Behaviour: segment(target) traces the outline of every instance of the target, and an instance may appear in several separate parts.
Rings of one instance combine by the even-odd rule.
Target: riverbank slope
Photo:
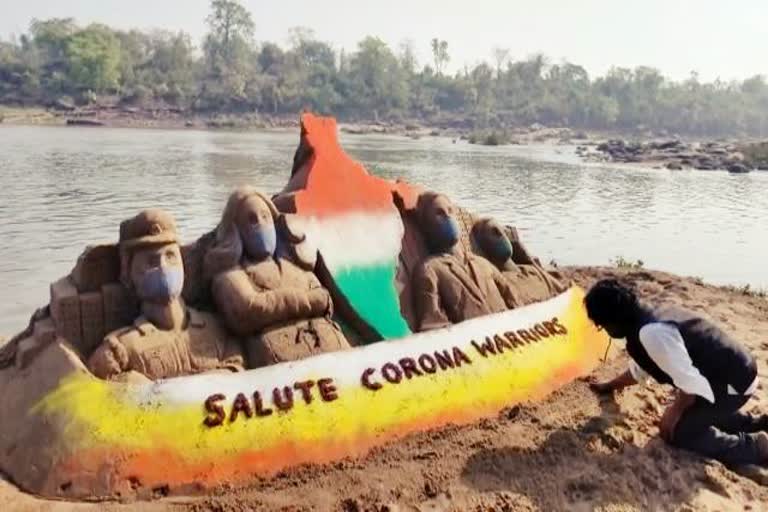
[[[768,501],[768,488],[719,464],[668,447],[658,439],[657,422],[669,390],[659,386],[631,388],[615,398],[599,399],[589,391],[586,382],[576,382],[553,394],[546,402],[512,408],[493,418],[477,423],[414,435],[374,450],[367,457],[324,466],[310,466],[284,472],[273,479],[257,480],[249,489],[221,489],[212,496],[192,498],[170,498],[141,505],[142,510],[157,511],[333,510],[358,511],[496,510],[501,511],[694,511],[761,510]],[[644,270],[588,267],[560,269],[584,288],[602,277],[619,276],[635,283],[644,298],[683,305],[708,315],[749,346],[758,359],[762,381],[768,383],[768,300],[748,291],[704,285],[700,280]],[[6,481],[0,484],[0,509],[26,511],[121,511],[133,509],[130,504],[75,504],[44,501],[22,494]],[[596,374],[604,378],[623,370],[627,358],[619,351]],[[763,383],[749,409],[768,409],[768,391]]]

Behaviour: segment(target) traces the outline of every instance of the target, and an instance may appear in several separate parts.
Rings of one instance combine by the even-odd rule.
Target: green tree
[[[190,111],[216,113],[257,111],[293,115],[304,107],[346,118],[368,119],[414,117],[437,122],[500,128],[531,123],[616,130],[636,130],[698,135],[768,135],[768,84],[762,75],[735,82],[704,82],[695,74],[683,81],[671,81],[651,67],[613,68],[603,76],[591,78],[581,66],[567,62],[551,64],[543,54],[512,62],[507,48],[493,48],[490,63],[481,63],[450,76],[445,69],[450,60],[447,41],[432,38],[430,64],[420,69],[412,41],[402,42],[396,55],[379,38],[363,38],[353,53],[337,52],[306,28],[292,29],[289,48],[264,41],[257,50],[253,40],[254,25],[251,13],[236,0],[213,0],[207,21],[210,28],[198,57],[187,34],[158,31],[118,31],[96,24],[82,29],[70,18],[33,20],[26,35],[0,43],[0,104],[66,106],[68,94],[91,98],[96,94],[116,94],[121,101],[134,103],[163,102]]]
[[[496,74],[497,78],[500,78],[504,67],[509,60],[510,50],[509,48],[498,47],[494,47],[492,51],[493,56],[496,67]]]
[[[74,90],[78,90],[82,92],[89,90],[98,94],[116,90],[119,84],[120,76],[120,43],[114,32],[104,25],[94,24],[73,34],[67,41],[66,54],[68,69],[68,77]]]
[[[369,36],[358,44],[358,52],[351,58],[350,66],[352,101],[364,114],[371,115],[375,120],[382,114],[388,114],[406,107],[408,99],[407,81],[396,57],[389,47],[379,38]]]
[[[48,94],[54,96],[69,92],[72,88],[67,75],[69,68],[67,51],[69,42],[73,36],[79,29],[72,18],[53,18],[46,20],[33,19],[30,25],[30,33],[33,44],[25,48],[26,59],[36,70],[36,74],[41,87]]]
[[[50,63],[66,61],[67,53],[67,45],[70,38],[79,30],[73,18],[52,18],[47,20],[33,19],[30,25],[30,31],[35,44],[44,54],[44,59]]]
[[[243,74],[247,66],[255,27],[250,12],[236,0],[211,0],[211,12],[206,21],[209,28],[209,32],[205,39],[204,48],[209,72],[215,76],[219,76],[230,73]]]
[[[406,39],[400,43],[400,49],[399,60],[401,68],[410,76],[415,74],[418,64],[418,60],[416,54],[414,41],[410,39]]]
[[[211,12],[207,19],[209,31],[205,39],[204,46],[206,76],[202,84],[198,107],[208,110],[219,108],[240,110],[249,108],[259,101],[257,97],[259,79],[255,74],[255,56],[253,50],[253,37],[255,26],[249,11],[236,0],[211,0]]]
[[[41,100],[40,73],[34,62],[29,59],[29,52],[25,50],[23,46],[8,42],[0,42],[0,103],[13,104],[22,104],[38,102]]]

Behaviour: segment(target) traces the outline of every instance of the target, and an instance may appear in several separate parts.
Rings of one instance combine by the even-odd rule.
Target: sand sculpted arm
[[[553,289],[557,293],[562,293],[569,289],[570,283],[565,282],[561,279],[557,278],[548,271],[542,268],[542,272],[546,275],[548,282]]]
[[[229,370],[233,372],[243,371],[245,368],[245,363],[241,348],[239,343],[232,339],[230,339],[225,342],[224,352],[221,363],[221,368]]]
[[[324,315],[330,318],[333,314],[333,301],[329,291],[325,288],[323,286],[315,274],[312,272],[306,271],[309,281],[309,289],[311,293],[325,296],[327,300],[327,306],[323,311],[319,311],[313,316],[320,316]]]
[[[418,331],[420,332],[437,329],[451,325],[451,322],[442,306],[439,293],[437,276],[433,269],[429,268],[425,265],[421,264],[414,273],[413,282],[416,316]]]
[[[495,268],[493,268],[493,279],[508,309],[513,309],[522,306],[523,302],[516,291],[511,284],[509,280],[504,277],[504,275]]]
[[[529,271],[537,274],[546,286],[551,294],[561,293],[568,289],[568,286],[560,282],[546,270],[537,263],[527,265]]]
[[[217,306],[222,313],[229,328],[238,335],[250,335],[260,331],[272,324],[289,320],[324,315],[327,311],[330,299],[327,291],[321,288],[307,291],[297,288],[284,288],[262,291],[256,289],[245,272],[241,270],[232,270],[219,275],[213,281],[213,295]]]
[[[88,368],[91,373],[99,378],[106,379],[110,379],[122,373],[127,370],[129,361],[128,354],[125,348],[118,340],[115,336],[110,335],[104,341],[94,352],[90,357],[88,361]]]

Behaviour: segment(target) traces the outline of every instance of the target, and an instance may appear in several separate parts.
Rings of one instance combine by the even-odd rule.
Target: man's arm
[[[628,369],[623,373],[612,380],[602,383],[594,382],[589,385],[596,393],[611,393],[615,391],[620,391],[626,387],[636,384],[641,383],[645,384],[649,378],[648,374],[637,364],[634,360],[630,359]]]
[[[715,402],[713,391],[707,379],[702,376],[698,369],[694,366],[685,346],[683,338],[676,326],[663,323],[653,323],[645,326],[639,331],[639,339],[650,357],[660,369],[664,371],[673,381],[675,387],[689,395],[698,395],[712,403]]]
[[[605,382],[594,382],[590,383],[590,388],[595,392],[599,394],[606,394],[620,391],[625,388],[638,383],[630,369],[629,369],[624,372],[613,379]]]

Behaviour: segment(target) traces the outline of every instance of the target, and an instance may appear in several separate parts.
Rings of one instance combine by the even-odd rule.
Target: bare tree
[[[448,45],[447,41],[436,38],[431,39],[431,45],[435,66],[435,70],[438,75],[442,74],[445,65],[449,62],[450,58],[448,51]]]
[[[496,64],[496,69],[497,77],[501,76],[502,69],[504,65],[508,62],[510,53],[510,49],[497,46],[493,48],[492,52],[494,60]]]

